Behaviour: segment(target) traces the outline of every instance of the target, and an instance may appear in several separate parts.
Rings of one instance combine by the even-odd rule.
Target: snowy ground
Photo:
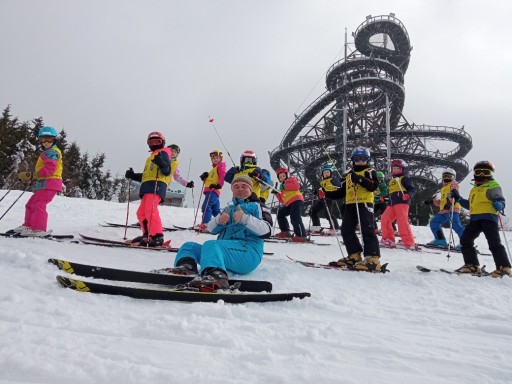
[[[511,357],[512,353],[512,280],[417,272],[415,265],[452,268],[462,265],[462,257],[455,253],[448,262],[445,254],[412,253],[398,250],[382,250],[382,262],[389,262],[390,274],[377,275],[305,268],[286,259],[287,254],[303,260],[326,262],[341,257],[335,238],[317,238],[331,246],[266,243],[265,249],[276,253],[265,257],[259,269],[247,277],[273,281],[275,292],[310,290],[312,298],[290,302],[241,305],[144,301],[129,298],[79,293],[61,288],[54,280],[58,270],[45,261],[51,257],[118,268],[128,268],[142,271],[171,265],[175,254],[59,243],[45,240],[0,238],[0,382],[7,383],[130,383],[408,383],[512,383]],[[126,204],[57,197],[49,208],[49,225],[56,233],[96,235],[121,240],[125,229],[103,228],[97,224],[105,221],[125,222]],[[193,209],[163,207],[161,211],[165,226],[193,224]],[[27,193],[0,222],[0,232],[21,224]],[[189,240],[202,242],[212,237],[183,231],[165,234],[176,247]],[[418,243],[429,241],[432,235],[426,227],[414,227]],[[13,202],[19,192],[15,190],[0,203],[0,214]],[[481,262],[493,271],[492,257],[481,257]],[[132,203],[129,223],[134,222],[137,203]],[[480,251],[489,252],[485,240],[479,238]],[[130,238],[139,232],[129,228]]]

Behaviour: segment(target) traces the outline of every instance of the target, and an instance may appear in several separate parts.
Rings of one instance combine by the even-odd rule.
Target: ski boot
[[[362,259],[360,251],[352,254],[347,257],[342,258],[337,261],[328,263],[331,266],[339,267],[343,267],[354,266],[358,261],[359,263]]]
[[[292,237],[292,233],[291,235],[290,231],[282,231],[274,236],[275,238],[282,239],[290,239]]]
[[[139,245],[145,247],[159,247],[163,246],[164,238],[163,234],[159,233],[144,239],[140,241]]]
[[[505,276],[512,277],[512,271],[510,267],[506,267],[502,266],[496,270],[490,273],[490,276],[494,278],[502,277]]]
[[[219,268],[206,268],[201,275],[186,284],[187,289],[188,288],[196,289],[200,292],[214,292],[218,290],[229,290],[230,287],[227,275],[225,271]]]
[[[190,257],[184,257],[177,261],[176,267],[168,268],[160,272],[167,273],[176,275],[180,275],[189,276],[198,275],[198,270],[196,261]]]
[[[354,265],[354,269],[364,271],[375,271],[377,272],[381,270],[380,258],[377,256],[367,256],[364,258],[365,259],[358,262]]]
[[[29,228],[27,228],[23,230],[19,235],[23,237],[44,237],[49,236],[52,232],[52,230],[47,231],[39,230],[33,230]]]
[[[447,249],[448,248],[448,244],[446,240],[444,239],[436,239],[426,244],[429,246]]]
[[[476,265],[468,264],[464,264],[463,266],[455,270],[456,273],[469,274],[478,275],[482,273],[480,266]]]
[[[309,241],[307,237],[295,236],[291,238],[291,242],[298,243],[305,243],[309,242]]]
[[[381,239],[379,242],[380,246],[382,246],[386,248],[396,248],[396,243],[393,241],[386,239]]]

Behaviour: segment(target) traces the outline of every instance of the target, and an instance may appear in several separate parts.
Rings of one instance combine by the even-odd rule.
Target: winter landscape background
[[[317,238],[331,246],[266,243],[265,250],[275,254],[264,258],[260,267],[246,278],[272,280],[275,292],[310,291],[311,298],[291,302],[241,305],[152,301],[75,292],[61,288],[54,279],[59,270],[45,261],[49,258],[58,258],[89,264],[146,271],[171,265],[175,254],[140,250],[108,248],[35,239],[0,239],[0,383],[192,383],[424,383],[510,383],[512,344],[511,304],[512,280],[417,272],[416,264],[453,269],[463,264],[461,255],[454,253],[448,262],[445,252],[434,254],[382,249],[382,263],[389,263],[390,273],[378,275],[306,268],[287,260],[286,254],[302,260],[325,262],[341,257],[335,238]],[[127,205],[119,203],[58,197],[49,206],[49,227],[57,234],[84,234],[120,240],[125,230],[98,226],[105,220],[124,223]],[[194,211],[186,208],[161,207],[164,226],[193,224]],[[1,232],[21,224],[25,203],[31,195],[27,192],[0,223]],[[202,242],[212,237],[183,231],[165,234],[176,247],[190,240]],[[432,240],[428,227],[412,227],[418,243]],[[2,214],[21,191],[12,191],[0,204]],[[491,271],[494,267],[491,257],[481,256],[480,261]],[[130,208],[130,223],[135,222],[136,201]],[[479,250],[489,252],[485,240],[478,238]],[[128,229],[129,238],[138,235],[138,230]]]

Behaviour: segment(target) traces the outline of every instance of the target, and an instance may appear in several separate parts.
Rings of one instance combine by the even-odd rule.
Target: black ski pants
[[[325,210],[325,214],[330,223],[330,228],[339,229],[339,225],[336,218],[333,216],[333,212],[332,208],[333,204],[333,200],[327,198],[323,198],[325,199],[320,199],[313,204],[310,211],[311,222],[313,226],[320,226],[320,222],[319,213],[320,211]],[[332,219],[332,223],[329,217],[329,212]]]
[[[468,225],[465,228],[460,239],[461,250],[462,252],[465,264],[480,265],[478,260],[476,248],[474,246],[474,240],[483,232],[486,238],[497,269],[501,267],[511,267],[504,245],[501,242],[498,223],[491,220],[484,220],[470,221]]]
[[[377,236],[375,233],[373,214],[373,204],[363,203],[354,204],[346,204],[342,221],[341,230],[342,237],[348,254],[350,255],[354,253],[361,252],[366,256],[376,256],[380,257],[380,250]],[[360,225],[363,241],[363,246],[362,246],[356,233],[356,229],[358,222],[358,211],[359,209]]]
[[[307,235],[302,219],[301,213],[303,205],[303,201],[297,200],[289,205],[280,207],[277,213],[277,220],[279,227],[281,231],[289,231],[290,229],[289,223],[287,217],[290,216],[290,220],[294,230],[295,235],[299,237],[306,237]]]

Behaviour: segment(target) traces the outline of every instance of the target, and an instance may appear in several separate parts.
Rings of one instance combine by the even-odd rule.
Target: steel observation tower
[[[472,138],[464,129],[444,126],[419,125],[408,122],[402,114],[405,98],[404,77],[408,67],[412,48],[408,34],[403,24],[392,14],[369,17],[352,33],[355,49],[348,54],[348,44],[345,40],[345,57],[332,65],[326,73],[326,91],[308,106],[301,114],[297,115],[278,146],[270,154],[270,161],[274,170],[283,165],[300,181],[306,200],[311,200],[313,189],[319,186],[320,166],[326,163],[334,163],[340,174],[350,167],[350,157],[353,147],[360,145],[370,148],[373,167],[388,174],[390,159],[397,158],[405,160],[409,165],[409,173],[418,190],[435,190],[438,186],[441,169],[450,168],[456,171],[459,182],[469,174],[469,167],[464,158],[472,148]]]

